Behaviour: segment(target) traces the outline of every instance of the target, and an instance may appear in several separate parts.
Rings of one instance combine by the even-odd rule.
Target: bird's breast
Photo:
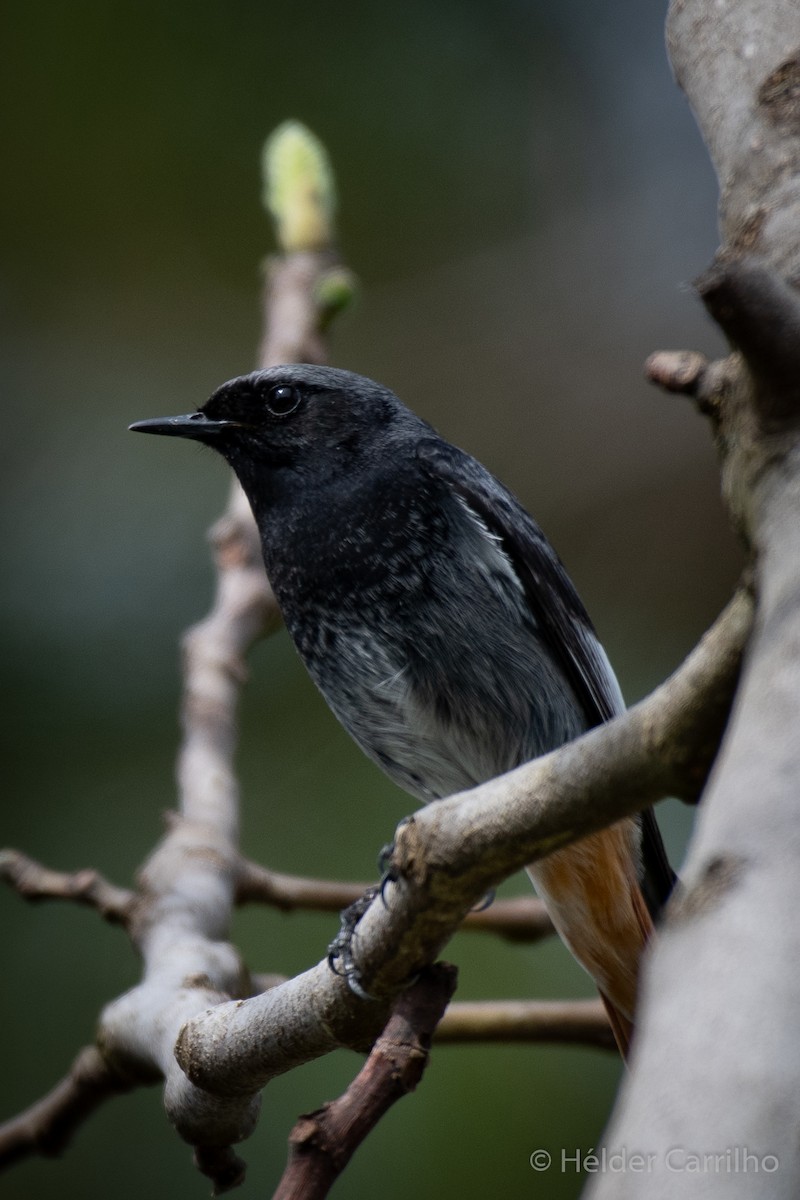
[[[308,670],[338,718],[367,753],[408,792],[427,800],[473,786],[557,745],[581,731],[584,721],[572,689],[539,633],[518,578],[500,544],[458,503],[432,511],[397,500],[369,514],[350,511],[348,524],[324,520],[296,527],[281,555],[267,558],[268,570],[290,632]]]

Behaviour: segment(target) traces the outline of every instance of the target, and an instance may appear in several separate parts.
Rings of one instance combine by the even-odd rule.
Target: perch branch
[[[324,961],[298,977],[238,1004],[223,1004],[187,1023],[175,1051],[188,1077],[212,1093],[250,1086],[256,1092],[273,1076],[341,1045],[368,1046],[383,1024],[389,999],[428,961],[434,959],[472,905],[504,877],[553,849],[675,793],[694,801],[702,788],[727,718],[752,617],[752,598],[741,590],[679,670],[650,697],[619,718],[548,755],[477,788],[422,809],[398,828],[393,860],[399,879],[387,888],[386,905],[376,900],[357,926],[353,949],[362,984],[376,1001],[356,997]],[[267,1037],[267,1030],[280,1028],[281,1039]]]
[[[444,1043],[513,1042],[533,1043],[548,1042],[594,1045],[616,1052],[617,1048],[603,1005],[599,1000],[565,1000],[561,1001],[512,1000],[508,1001],[459,1002],[451,1003],[437,1029],[435,1041]],[[287,976],[275,974],[251,975],[254,995],[287,982]]]
[[[256,996],[238,955],[228,940],[232,906],[244,889],[238,851],[238,794],[232,763],[236,737],[235,714],[248,647],[280,622],[277,607],[263,570],[254,522],[238,485],[212,535],[217,569],[217,590],[211,614],[185,636],[184,734],[179,763],[180,815],[141,871],[136,903],[129,909],[128,930],[145,963],[142,983],[106,1007],[101,1017],[97,1049],[110,1076],[131,1085],[164,1079],[166,1111],[183,1138],[195,1147],[196,1161],[220,1192],[241,1180],[243,1167],[230,1147],[252,1132],[258,1113],[258,1092],[271,1076],[341,1045],[367,1049],[381,1031],[394,998],[436,955],[476,902],[503,878],[544,854],[673,793],[694,803],[704,785],[726,723],[751,620],[751,599],[742,591],[677,674],[631,712],[562,749],[468,793],[436,803],[399,828],[393,862],[397,878],[387,891],[388,908],[375,902],[358,925],[354,948],[360,978],[376,1000],[359,998],[323,963]],[[320,361],[324,356],[323,329],[331,310],[330,294],[342,286],[323,241],[291,248],[268,270],[265,305],[270,317],[260,364],[297,359]]]

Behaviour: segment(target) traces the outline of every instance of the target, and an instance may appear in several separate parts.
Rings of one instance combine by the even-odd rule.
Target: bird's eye
[[[299,406],[301,399],[301,394],[298,388],[288,385],[276,385],[268,391],[266,403],[268,410],[272,415],[284,417],[290,414]]]

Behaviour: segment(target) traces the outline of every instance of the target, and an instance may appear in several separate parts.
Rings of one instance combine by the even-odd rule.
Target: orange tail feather
[[[653,930],[653,924],[638,881],[636,828],[632,821],[624,821],[550,855],[528,868],[538,892],[546,904],[557,930],[575,957],[594,979],[606,1008],[614,1035],[623,1057],[627,1057],[633,1032],[637,977],[641,955]]]

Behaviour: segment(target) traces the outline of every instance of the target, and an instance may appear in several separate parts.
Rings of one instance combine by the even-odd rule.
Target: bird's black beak
[[[239,423],[234,421],[209,419],[202,411],[168,418],[158,418],[139,421],[129,426],[130,431],[183,437],[206,442],[213,442],[223,431],[238,427]]]

